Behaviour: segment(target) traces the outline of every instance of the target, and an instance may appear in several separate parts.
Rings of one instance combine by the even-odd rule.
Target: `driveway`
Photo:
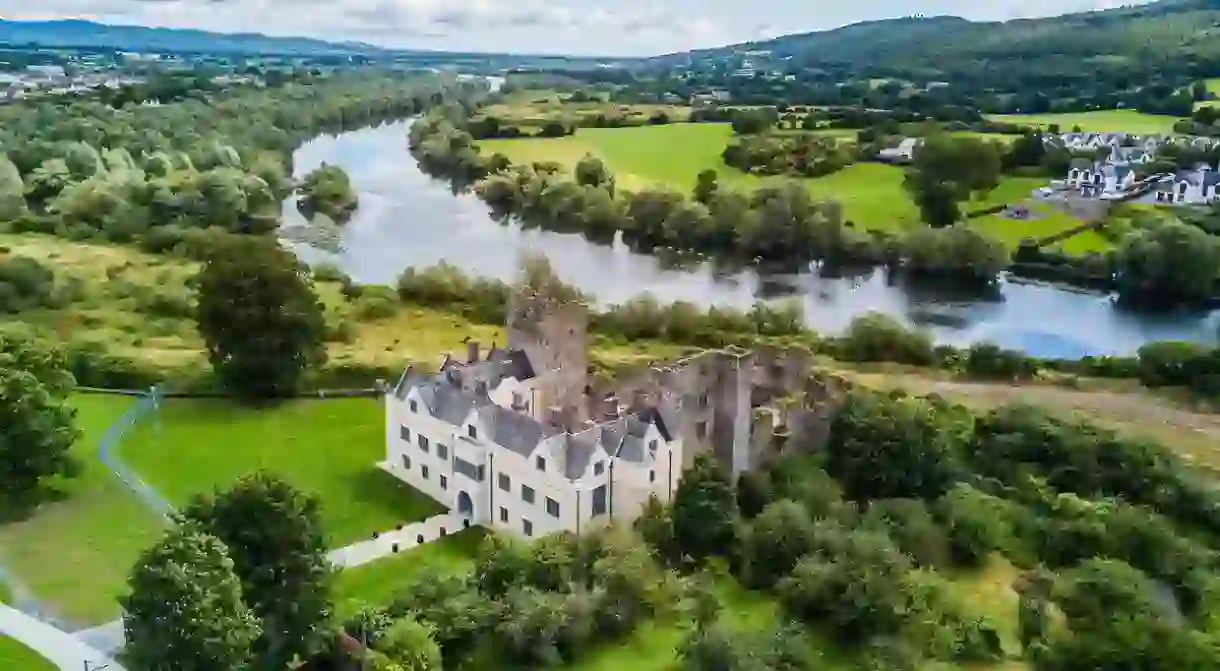
[[[4,604],[0,604],[0,633],[18,641],[33,650],[64,671],[80,671],[105,666],[106,671],[126,671],[123,667],[109,657],[89,646],[73,635],[46,624]]]

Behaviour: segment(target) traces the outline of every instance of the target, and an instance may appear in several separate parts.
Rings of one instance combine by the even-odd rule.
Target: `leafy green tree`
[[[0,153],[0,221],[15,219],[26,213],[25,186],[21,176],[16,166],[4,155]]]
[[[963,225],[955,225],[942,228],[924,228],[911,231],[905,238],[902,247],[906,255],[904,268],[910,272],[923,275],[955,277],[979,283],[993,283],[998,281],[998,274],[1009,266],[1010,256],[1002,241],[986,235],[971,227]]]
[[[904,186],[920,208],[924,221],[934,227],[952,226],[959,218],[958,202],[992,191],[999,183],[1001,167],[1000,151],[994,144],[971,138],[958,138],[939,133],[931,136],[916,150],[913,162],[904,179]]]
[[[223,543],[187,522],[172,529],[136,562],[128,582],[130,594],[122,599],[124,613],[123,620],[126,644],[122,654],[128,667],[137,671],[245,671],[253,657],[252,647],[259,634],[259,624],[243,601],[242,587]]]
[[[49,479],[56,477],[74,477],[79,471],[79,466],[70,453],[70,448],[80,435],[75,423],[75,411],[66,400],[76,383],[68,369],[65,353],[18,334],[0,331],[0,424],[5,428],[0,433],[0,504],[14,512],[37,503],[37,494]]]
[[[856,499],[893,498],[911,498],[934,499],[950,489],[962,476],[964,471],[960,456],[969,427],[960,425],[958,415],[924,399],[901,397],[868,391],[854,391],[849,393],[842,407],[832,421],[827,447],[827,471],[843,484],[848,495]]]
[[[733,486],[725,469],[709,454],[697,456],[693,465],[683,476],[675,493],[672,508],[675,548],[683,556],[699,562],[714,556],[723,556],[732,551],[736,541],[736,504]]]
[[[693,198],[698,202],[710,206],[719,189],[718,174],[713,170],[708,169],[700,172],[697,178],[697,182],[693,194]]]
[[[228,388],[240,397],[257,398],[280,397],[296,393],[307,370],[325,360],[324,340],[325,326],[323,311],[303,265],[273,241],[244,240],[226,245],[209,259],[197,277],[198,304],[197,321],[214,369]]]
[[[1121,294],[1126,298],[1137,299],[1197,300],[1211,297],[1220,271],[1220,243],[1213,237],[1198,228],[1175,222],[1168,222],[1161,226],[1128,237],[1116,253],[1116,276]]]
[[[575,166],[574,174],[576,182],[584,186],[605,187],[613,194],[614,179],[602,160],[590,154],[586,154]]]
[[[814,549],[815,542],[813,522],[802,505],[793,501],[780,501],[767,507],[748,527],[741,544],[741,562],[746,581],[752,588],[771,588],[795,567],[799,559]]]
[[[442,671],[442,662],[440,649],[433,635],[434,629],[430,625],[424,624],[410,617],[403,617],[394,622],[379,639],[376,649],[404,671]]]
[[[261,635],[255,649],[259,660],[269,668],[279,668],[296,656],[307,659],[325,647],[327,634],[326,626],[331,614],[331,567],[327,558],[318,500],[265,473],[258,473],[240,479],[231,489],[195,498],[183,512],[184,516],[226,544],[241,582],[245,600],[261,623]]]
[[[320,212],[340,222],[344,221],[358,206],[358,198],[351,184],[350,178],[344,170],[337,166],[325,164],[307,174],[298,187],[298,191],[301,195],[303,205],[311,212]]]

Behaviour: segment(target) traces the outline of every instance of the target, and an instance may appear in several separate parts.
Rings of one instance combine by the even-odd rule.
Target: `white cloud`
[[[871,3],[799,3],[780,0],[753,3],[736,0],[42,0],[0,0],[0,17],[15,19],[85,18],[110,22],[240,32],[362,40],[397,47],[461,50],[640,55],[661,53],[833,27],[856,21],[914,14],[955,14],[977,19],[1000,19],[1131,4],[1122,0],[993,0],[981,4],[970,0],[881,0]]]

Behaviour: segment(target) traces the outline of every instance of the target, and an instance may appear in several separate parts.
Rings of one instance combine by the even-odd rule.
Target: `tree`
[[[197,322],[213,367],[225,385],[238,396],[249,398],[271,398],[289,395],[297,391],[304,375],[312,366],[325,360],[323,310],[313,289],[306,269],[292,254],[273,241],[244,240],[225,245],[207,261],[197,278],[198,294]]]
[[[128,582],[130,594],[122,599],[126,646],[122,653],[126,664],[135,671],[243,671],[252,658],[252,645],[259,635],[259,623],[244,603],[241,585],[234,572],[234,565],[221,541],[188,523],[182,523],[172,529],[137,561]]]
[[[828,454],[827,471],[843,484],[849,496],[858,500],[882,498],[911,498],[934,499],[950,489],[965,472],[961,457],[967,427],[959,426],[953,412],[923,399],[900,397],[869,391],[854,391],[849,393],[842,407],[832,421],[829,440],[825,449]]]
[[[358,197],[353,188],[349,176],[341,167],[323,164],[306,175],[297,189],[302,197],[302,204],[307,212],[320,212],[339,222],[344,222],[358,206]]]
[[[927,138],[915,152],[912,165],[904,180],[904,186],[919,206],[925,222],[935,227],[947,226],[957,222],[959,215],[957,203],[988,192],[998,186],[1001,168],[1000,150],[995,144],[972,138],[957,138],[938,132]]]
[[[0,152],[0,221],[15,219],[26,213],[25,193],[26,189],[17,167],[4,155]]]
[[[598,187],[607,186],[612,196],[614,185],[614,179],[602,160],[590,154],[586,154],[577,164],[574,171],[575,180],[580,185]]]
[[[756,588],[771,588],[795,567],[799,559],[814,548],[814,532],[813,523],[804,507],[793,501],[780,501],[769,506],[753,521],[743,539],[741,551],[743,572],[749,585]]]
[[[15,511],[36,503],[36,495],[47,479],[55,477],[75,477],[80,467],[69,452],[79,434],[75,422],[75,410],[69,406],[66,399],[76,383],[68,369],[66,353],[17,334],[0,331],[0,426],[5,427],[0,433],[0,504]]]
[[[697,178],[697,182],[693,192],[693,196],[696,201],[705,205],[710,206],[717,193],[719,188],[718,179],[718,174],[713,170],[708,169],[700,172]]]
[[[441,651],[434,637],[434,628],[409,617],[402,617],[395,622],[381,635],[376,648],[403,671],[442,671]]]
[[[1211,297],[1220,271],[1220,246],[1214,238],[1199,228],[1176,222],[1168,222],[1163,225],[1128,237],[1116,253],[1116,274],[1120,293],[1124,298],[1140,300],[1194,301]]]
[[[678,552],[698,562],[713,556],[723,556],[734,548],[736,537],[736,505],[733,486],[724,468],[710,455],[705,454],[697,457],[692,467],[683,476],[674,496],[672,511],[675,544]]]
[[[194,498],[183,512],[184,516],[224,542],[229,549],[247,603],[261,623],[262,634],[255,648],[258,658],[270,668],[278,668],[297,655],[306,660],[326,644],[326,625],[331,613],[331,567],[327,559],[318,500],[267,474],[258,473],[240,479],[230,490]]]

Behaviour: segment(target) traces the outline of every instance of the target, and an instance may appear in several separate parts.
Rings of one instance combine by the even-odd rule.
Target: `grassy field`
[[[163,406],[157,419],[143,420],[121,445],[120,453],[130,466],[173,504],[184,503],[195,494],[226,486],[241,476],[262,468],[321,498],[324,524],[332,547],[345,545],[402,522],[417,521],[442,511],[440,505],[377,468],[375,464],[384,458],[385,431],[382,405],[376,399],[352,399],[290,402],[267,409],[250,409],[222,400],[170,399]]]
[[[693,188],[699,173],[709,168],[716,169],[723,184],[748,189],[783,181],[784,177],[759,177],[726,167],[719,156],[732,135],[730,126],[722,124],[678,124],[630,129],[583,129],[566,138],[481,141],[484,153],[501,152],[515,163],[555,162],[571,168],[586,155],[596,155],[606,162],[621,188],[637,191],[650,186],[664,186],[685,192]],[[902,186],[904,171],[899,167],[877,163],[858,163],[829,176],[804,181],[813,196],[835,200],[843,204],[846,218],[861,226],[876,230],[902,231],[918,225],[919,213]],[[980,200],[965,204],[967,211],[1026,199],[1033,190],[1046,184],[1042,178],[1005,178],[997,189]],[[1038,226],[1033,235],[1041,237],[1076,225],[1080,222],[1064,214],[1025,224]],[[1014,248],[1027,233],[1010,231],[1001,217],[982,228],[999,235]],[[1105,240],[1089,240],[1082,247],[1090,250]],[[1010,140],[1010,136],[985,136]]]
[[[126,575],[139,554],[156,540],[162,528],[162,520],[140,504],[96,458],[98,442],[106,428],[123,414],[132,401],[121,397],[81,395],[73,398],[83,436],[72,449],[84,469],[80,477],[66,483],[64,500],[42,506],[33,516],[20,522],[0,525],[0,559],[41,599],[46,602],[60,615],[81,624],[99,624],[120,614],[116,598],[125,592]]]
[[[1062,132],[1069,132],[1078,125],[1085,132],[1123,132],[1139,134],[1171,134],[1178,118],[1170,116],[1144,114],[1133,110],[1103,110],[1087,112],[1058,114],[1026,115],[988,115],[987,118],[994,121],[1043,127],[1058,123]]]
[[[578,103],[564,102],[567,95],[547,90],[521,90],[509,94],[504,102],[487,107],[481,112],[483,116],[496,117],[506,124],[528,127],[539,127],[551,121],[559,121],[569,125],[601,115],[610,118],[620,118],[629,123],[642,124],[659,112],[664,112],[672,121],[684,121],[690,116],[691,108],[685,105],[657,104],[622,104],[595,100]]]
[[[54,671],[57,667],[50,662],[16,640],[0,635],[0,668],[9,671]]]
[[[188,374],[197,374],[207,363],[195,324],[188,311],[172,314],[151,309],[153,302],[189,304],[190,294],[185,284],[198,270],[198,265],[178,258],[145,254],[133,248],[113,245],[73,242],[54,236],[34,234],[0,234],[0,248],[7,248],[10,254],[34,258],[53,268],[60,283],[75,279],[82,285],[82,296],[64,309],[24,311],[20,319],[50,341],[97,342],[113,353],[165,369],[182,369]],[[358,320],[334,283],[318,283],[317,290],[327,308],[328,321],[347,324],[351,337],[328,343],[328,358],[335,366],[354,363],[405,368],[408,361],[437,362],[444,352],[464,350],[463,341],[469,336],[487,343],[506,340],[501,327],[471,324],[444,312],[405,307],[386,319]]]

